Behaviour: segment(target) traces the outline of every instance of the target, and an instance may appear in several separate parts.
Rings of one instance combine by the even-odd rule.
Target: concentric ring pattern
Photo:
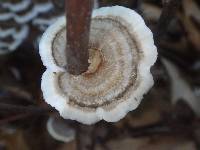
[[[157,54],[156,48],[154,45],[152,33],[146,26],[143,20],[137,13],[130,9],[118,6],[100,8],[94,11],[91,24],[89,49],[90,57],[89,61],[94,69],[93,69],[92,73],[84,73],[78,76],[75,76],[67,73],[64,68],[66,65],[65,56],[66,38],[66,24],[64,18],[61,18],[46,31],[41,40],[40,45],[40,54],[44,64],[47,68],[47,71],[43,74],[42,81],[42,89],[45,100],[57,109],[64,118],[76,120],[88,124],[94,123],[102,119],[113,122],[118,120],[125,116],[127,112],[136,108],[139,104],[143,96],[153,84],[153,79],[150,72],[150,68],[156,60]]]

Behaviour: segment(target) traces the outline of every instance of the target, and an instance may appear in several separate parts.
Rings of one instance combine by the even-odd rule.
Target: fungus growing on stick
[[[129,112],[137,108],[140,103],[143,96],[153,86],[153,78],[150,72],[150,67],[155,63],[157,56],[157,51],[154,44],[152,32],[150,30],[145,24],[141,16],[131,9],[119,6],[114,6],[112,7],[104,7],[94,10],[92,16],[90,28],[89,43],[89,65],[88,70],[80,75],[74,75],[70,74],[65,70],[66,62],[65,56],[66,40],[66,21],[64,16],[60,18],[46,30],[42,37],[39,45],[41,58],[47,70],[43,73],[41,87],[45,101],[57,109],[63,118],[68,119],[76,120],[85,124],[91,124],[101,120],[105,120],[109,122],[115,122],[121,119]]]

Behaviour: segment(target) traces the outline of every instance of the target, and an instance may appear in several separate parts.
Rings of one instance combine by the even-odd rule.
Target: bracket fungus
[[[37,18],[38,15],[42,14],[47,13],[53,9],[53,4],[50,2],[46,0],[39,1],[37,0],[8,0],[4,2],[0,2],[0,54],[3,54],[11,52],[17,49],[27,37],[29,35],[30,25],[29,23],[35,18]]]
[[[41,13],[43,13],[47,12],[53,8],[53,4],[48,2],[43,2],[27,0],[19,0],[19,2],[17,3],[8,2],[6,3],[2,3],[0,17],[0,21],[4,21],[13,20],[18,23],[21,24],[22,24],[26,23],[30,21],[34,18]]]
[[[45,101],[57,109],[63,118],[75,120],[85,124],[91,124],[101,120],[105,120],[109,122],[116,122],[125,116],[128,112],[137,108],[143,96],[153,85],[153,78],[150,72],[150,67],[155,63],[157,56],[157,50],[154,44],[152,32],[150,30],[145,24],[141,16],[131,9],[119,6],[114,6],[110,7],[103,7],[93,11],[90,30],[89,53],[90,56],[88,62],[91,64],[86,72],[77,76],[67,73],[64,67],[66,64],[65,56],[66,38],[66,22],[65,17],[59,18],[54,24],[49,27],[43,35],[39,44],[40,54],[42,60],[47,69],[44,73],[42,77],[41,87]]]
[[[61,118],[56,116],[52,116],[48,119],[47,124],[47,130],[50,135],[55,139],[59,141],[65,142],[69,142],[74,140],[75,138],[76,133],[75,129],[74,129],[65,121]]]
[[[23,26],[19,26],[15,28],[16,27],[12,27],[8,29],[1,29],[0,27],[0,54],[4,54],[8,52],[14,51],[23,41],[27,36],[29,32],[29,27],[26,25],[21,25]]]
[[[54,7],[50,12],[41,14],[37,17],[33,19],[32,24],[38,28],[39,30],[44,31],[45,31],[47,27],[54,23],[57,19],[64,15],[63,8],[59,9],[55,6]],[[97,9],[99,6],[98,0],[94,0],[93,5],[93,9]],[[59,5],[63,6],[65,4],[61,2],[65,2],[63,1],[54,1],[55,4],[57,2],[58,3],[60,2],[62,4],[56,4]]]

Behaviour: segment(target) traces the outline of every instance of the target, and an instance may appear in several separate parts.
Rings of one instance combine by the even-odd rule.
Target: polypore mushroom
[[[20,45],[27,36],[29,31],[29,29],[27,25],[23,25],[23,26],[15,28],[1,29],[0,30],[0,54],[2,54],[13,51]]]
[[[12,1],[0,2],[0,54],[2,54],[10,52],[16,50],[17,48],[24,40],[28,35],[29,31],[29,27],[28,23],[34,18],[38,16],[39,14],[44,13],[49,11],[53,8],[53,4],[47,1],[46,0],[41,2],[34,0],[35,1],[27,0],[18,0],[16,1]]]
[[[41,31],[45,31],[47,27],[54,23],[58,18],[64,15],[64,9],[62,8],[61,7],[60,12],[58,8],[54,7],[54,9],[50,12],[45,13],[41,14],[37,17],[33,19],[32,24],[40,29]],[[99,6],[98,0],[94,0],[93,5],[93,9],[97,9]],[[55,1],[58,2],[60,1]]]
[[[49,134],[55,139],[59,141],[65,142],[69,142],[75,139],[75,129],[74,129],[68,125],[66,121],[65,121],[61,118],[54,116],[52,116],[48,119],[47,124],[47,129]]]
[[[27,8],[31,5],[31,0],[22,0],[20,1],[8,2],[6,1],[1,3],[3,4],[1,4],[3,8],[7,8],[9,10],[13,12],[17,12],[23,10]]]
[[[49,27],[43,35],[39,44],[40,54],[43,63],[47,68],[42,77],[41,87],[45,101],[57,109],[63,118],[76,120],[86,124],[91,124],[103,119],[109,122],[114,122],[119,120],[125,116],[128,112],[137,108],[143,96],[153,85],[153,79],[149,68],[155,63],[157,56],[157,51],[153,41],[153,36],[151,31],[145,24],[142,18],[134,10],[119,6],[114,6],[112,7],[104,7],[93,11],[90,32],[89,53],[90,55],[89,60],[90,66],[86,72],[77,76],[67,73],[64,68],[66,65],[65,55],[66,39],[66,22],[65,17],[59,18],[54,24]]]
[[[30,21],[34,18],[41,13],[44,13],[50,11],[53,7],[52,3],[48,2],[41,2],[43,3],[34,2],[34,1],[32,2],[28,0],[27,2],[21,1],[20,0],[19,4],[13,3],[12,2],[3,4],[2,5],[0,16],[0,21],[14,20],[16,22],[20,24],[26,23]],[[21,5],[22,4],[24,5]]]

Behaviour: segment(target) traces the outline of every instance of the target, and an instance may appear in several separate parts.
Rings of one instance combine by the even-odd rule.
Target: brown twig
[[[95,126],[92,125],[90,126],[78,124],[77,127],[77,136],[76,134],[77,138],[76,137],[77,141],[77,149],[80,150],[93,150],[94,148],[94,142],[93,144],[94,140],[93,142]]]
[[[67,65],[66,67],[68,72],[75,75],[78,75],[84,72],[88,69],[89,64],[88,63],[89,54],[88,53],[89,34],[90,24],[91,14],[92,4],[92,0],[66,0],[65,3],[66,12],[67,24],[67,42],[66,53]]]
[[[0,119],[0,125],[14,121],[22,119],[33,116],[34,115],[43,115],[47,113],[52,111],[53,110],[49,107],[45,108],[34,106],[24,106],[9,104],[5,104],[1,103],[0,106],[0,112],[5,112],[9,114],[13,114],[15,115],[8,116]]]
[[[0,120],[0,125],[4,125],[4,124],[18,120],[19,120],[32,116],[30,115],[34,115],[30,113],[21,113],[19,114],[8,117],[6,117]]]
[[[47,112],[51,110],[50,108],[43,108],[35,106],[22,106],[18,105],[6,104],[1,103],[0,106],[0,112],[4,112],[15,113],[36,113]]]
[[[92,4],[92,0],[66,0],[65,2],[66,14],[67,25],[66,30],[67,30],[66,39],[67,37],[66,56],[67,64],[66,68],[68,72],[74,75],[78,75],[84,72],[88,69],[89,64],[88,61],[89,55],[88,51],[89,37],[90,24],[91,16]],[[91,133],[93,129],[92,127],[88,127],[80,125],[80,127],[78,124],[77,141],[77,149],[81,150],[92,149],[91,144]]]
[[[155,41],[158,41],[161,36],[165,33],[169,24],[175,15],[181,4],[181,1],[179,0],[163,0],[163,9],[159,19],[158,22],[157,26],[155,30]]]

